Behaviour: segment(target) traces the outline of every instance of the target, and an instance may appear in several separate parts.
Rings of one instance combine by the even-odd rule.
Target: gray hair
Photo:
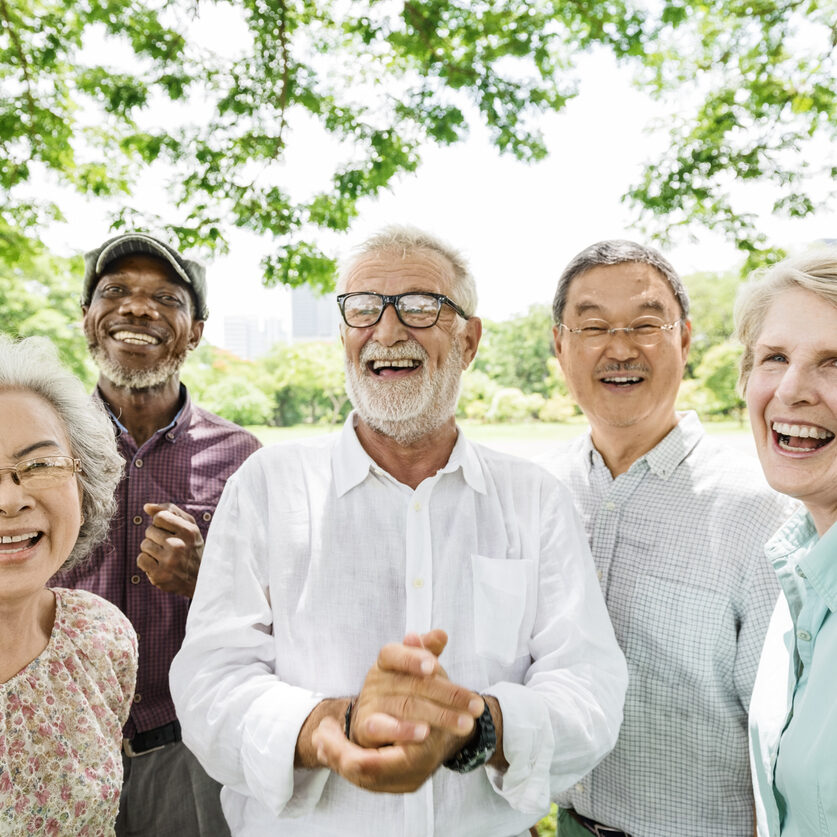
[[[556,325],[561,324],[571,282],[579,275],[597,266],[614,265],[629,263],[640,263],[647,264],[656,269],[668,282],[679,305],[682,318],[687,320],[689,312],[689,298],[683,282],[669,261],[658,250],[628,240],[614,239],[601,241],[589,246],[576,255],[565,268],[559,280],[553,302],[553,320]]]
[[[754,345],[760,334],[768,311],[777,297],[789,289],[800,288],[811,292],[837,308],[837,247],[830,246],[816,249],[785,259],[768,269],[757,272],[739,290],[734,310],[735,336],[745,347],[739,363],[738,387],[741,393],[745,393],[754,362]]]
[[[475,281],[465,258],[458,250],[434,235],[414,227],[405,225],[388,225],[373,235],[353,250],[351,257],[341,265],[337,282],[338,293],[343,292],[350,273],[358,263],[368,256],[387,252],[399,254],[403,258],[419,250],[429,251],[443,257],[453,269],[453,284],[450,295],[469,317],[474,316],[477,305],[477,293]]]
[[[117,449],[113,426],[102,406],[91,398],[80,381],[61,364],[54,346],[46,338],[32,337],[17,342],[0,333],[0,391],[28,391],[39,396],[51,405],[61,420],[71,447],[70,455],[80,460],[82,469],[78,477],[82,491],[82,513],[84,517],[76,543],[61,569],[68,569],[77,564],[106,537],[110,520],[116,508],[115,492],[125,464]]]

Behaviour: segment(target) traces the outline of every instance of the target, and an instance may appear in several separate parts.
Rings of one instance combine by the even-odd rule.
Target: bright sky
[[[390,222],[410,223],[437,233],[464,252],[471,264],[480,294],[479,314],[497,321],[525,311],[532,303],[550,303],[559,272],[574,254],[597,239],[621,237],[646,240],[636,225],[637,212],[621,201],[621,195],[639,179],[642,163],[661,151],[666,137],[645,131],[654,117],[666,120],[663,108],[632,88],[628,72],[617,67],[609,55],[583,56],[578,66],[582,92],[562,112],[543,121],[551,156],[540,164],[526,165],[500,155],[491,147],[486,133],[477,126],[467,142],[448,148],[428,148],[417,174],[401,176],[385,195],[361,203],[361,213],[347,236],[321,241],[326,251],[339,256],[376,229]],[[233,232],[230,253],[208,265],[210,318],[204,334],[211,343],[223,345],[223,316],[246,315],[287,317],[288,294],[285,288],[263,289],[258,264],[267,244],[248,234]],[[698,242],[679,241],[665,253],[682,275],[701,270],[727,270],[741,263],[735,249],[719,237],[697,229]],[[318,183],[330,172],[328,143],[302,127],[291,146],[285,168],[292,188]],[[790,222],[764,215],[759,218],[760,228],[778,245],[794,250],[822,237],[837,237],[833,217],[814,217]],[[71,241],[76,250],[95,246],[108,235],[96,211],[74,213],[75,221],[47,241],[63,251]],[[221,20],[201,34],[209,41],[230,36],[230,22]],[[152,200],[159,204],[160,191],[154,191]],[[771,206],[768,192],[762,205]]]

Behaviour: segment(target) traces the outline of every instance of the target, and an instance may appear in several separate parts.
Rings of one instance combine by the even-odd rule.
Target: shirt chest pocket
[[[534,562],[530,560],[511,560],[495,559],[473,554],[471,558],[472,566],[475,649],[480,656],[507,665],[528,654],[529,633],[527,615],[527,605],[531,598],[530,591],[534,586]]]

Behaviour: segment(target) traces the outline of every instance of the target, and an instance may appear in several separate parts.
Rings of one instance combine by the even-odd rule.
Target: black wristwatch
[[[443,763],[445,767],[459,773],[466,773],[474,770],[489,761],[496,749],[496,732],[487,701],[482,715],[476,720],[474,733],[457,753]]]

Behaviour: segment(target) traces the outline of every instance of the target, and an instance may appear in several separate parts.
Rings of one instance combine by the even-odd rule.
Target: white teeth
[[[120,331],[113,334],[113,338],[122,342],[139,345],[145,344],[154,345],[159,344],[160,340],[152,335],[130,331]]]
[[[372,362],[373,371],[382,368],[392,367],[407,368],[412,368],[419,365],[419,362],[413,359],[393,359],[389,360],[383,359],[377,359]]]
[[[38,536],[38,532],[37,531],[26,534],[13,536],[0,536],[0,544],[18,543],[24,541],[32,539]]]
[[[777,433],[784,436],[789,436],[803,438],[812,438],[824,440],[832,438],[835,434],[824,428],[805,425],[800,425],[776,422],[772,422],[772,429]]]
[[[608,383],[638,383],[643,379],[636,377],[610,377],[608,378],[604,378],[603,380]]]

